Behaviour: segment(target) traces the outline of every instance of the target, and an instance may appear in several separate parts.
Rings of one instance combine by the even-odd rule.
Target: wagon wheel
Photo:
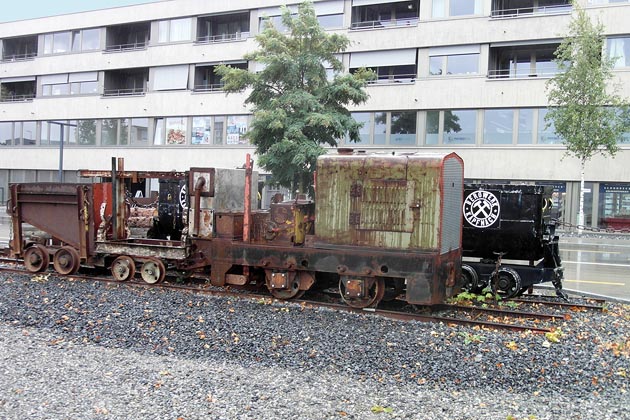
[[[383,278],[370,278],[365,280],[368,288],[368,298],[346,298],[345,287],[341,278],[339,281],[339,290],[342,298],[345,303],[352,307],[361,308],[376,307],[383,298],[385,293],[385,286]]]
[[[141,270],[141,276],[143,280],[147,283],[152,284],[158,283],[164,280],[166,271],[164,265],[161,260],[157,259],[151,259],[142,264]]]
[[[522,285],[520,275],[514,270],[508,267],[501,267],[492,280],[492,287],[493,293],[501,295],[504,299],[515,297],[521,289]]]
[[[62,246],[54,255],[53,260],[53,264],[55,269],[59,274],[66,275],[70,275],[75,273],[78,271],[80,264],[80,257],[77,251],[73,248],[69,246]]]
[[[131,257],[123,255],[116,258],[113,262],[111,266],[111,272],[114,279],[118,281],[126,281],[133,278],[136,270],[134,261]]]
[[[28,248],[25,252],[24,257],[24,264],[27,270],[34,273],[41,272],[45,271],[48,267],[50,261],[49,256],[48,250],[44,246],[40,245],[33,245]]]

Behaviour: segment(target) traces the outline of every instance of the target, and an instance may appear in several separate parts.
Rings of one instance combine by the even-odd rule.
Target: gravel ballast
[[[630,307],[618,304],[609,304],[607,312],[571,312],[570,319],[556,325],[564,332],[557,343],[549,343],[544,335],[498,331],[480,331],[473,328],[388,320],[374,315],[356,315],[262,299],[219,298],[188,293],[74,280],[60,280],[53,276],[31,276],[0,272],[0,418],[59,419],[336,419],[630,419],[630,357]]]

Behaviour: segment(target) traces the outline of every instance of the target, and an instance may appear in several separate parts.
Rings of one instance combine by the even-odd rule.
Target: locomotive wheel
[[[73,248],[69,246],[62,246],[54,255],[53,260],[53,264],[55,269],[59,274],[66,275],[70,275],[75,273],[78,271],[80,264],[80,257],[77,251]]]
[[[152,259],[147,261],[142,265],[141,270],[141,276],[143,280],[147,283],[152,284],[158,283],[164,280],[166,271],[164,265],[161,260],[157,259]]]
[[[522,287],[520,275],[514,270],[508,267],[501,267],[498,273],[492,280],[492,287],[493,293],[501,295],[504,298],[510,298],[514,297],[518,294]]]
[[[365,280],[368,288],[368,298],[346,298],[345,287],[341,278],[339,281],[339,291],[342,298],[345,303],[352,307],[361,308],[376,307],[383,298],[385,294],[385,286],[383,278],[371,278]]]
[[[303,296],[304,292],[306,291],[302,290],[291,288],[293,289],[284,290],[280,290],[276,289],[270,290],[270,292],[275,298],[284,300],[293,299],[298,299]]]
[[[30,272],[34,273],[46,271],[50,262],[48,250],[44,246],[40,245],[32,245],[25,251],[24,258],[24,264],[26,269]]]
[[[404,279],[393,279],[388,285],[386,282],[384,289],[383,296],[382,300],[387,302],[392,301],[402,294],[404,293],[405,287]]]
[[[117,281],[126,281],[133,278],[136,270],[134,261],[131,257],[122,255],[118,257],[113,261],[110,269],[113,277]]]
[[[291,273],[291,277],[289,277],[289,287],[285,289],[273,288],[271,285],[271,271],[266,272],[266,286],[269,291],[275,298],[284,300],[293,299],[298,299],[304,295],[305,291],[299,289],[300,284],[299,279],[296,273]]]

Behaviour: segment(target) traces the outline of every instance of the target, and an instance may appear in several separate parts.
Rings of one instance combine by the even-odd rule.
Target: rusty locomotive
[[[112,171],[80,171],[83,177],[110,178],[111,182],[11,184],[7,211],[11,217],[10,256],[24,259],[25,267],[32,272],[46,271],[51,261],[56,271],[65,275],[75,273],[81,265],[108,268],[116,280],[125,281],[134,277],[137,270],[144,281],[154,283],[163,281],[167,269],[206,275],[214,286],[264,284],[272,295],[281,299],[297,298],[316,284],[338,287],[342,300],[354,307],[375,307],[381,300],[399,298],[411,304],[426,305],[440,304],[464,287],[477,290],[487,284],[507,295],[521,293],[532,284],[562,278],[556,242],[547,239],[550,224],[544,222],[542,208],[535,208],[526,216],[534,219],[534,241],[548,248],[554,264],[544,261],[542,266],[505,264],[487,254],[482,241],[466,239],[467,228],[461,224],[466,211],[463,160],[455,153],[443,154],[376,155],[341,154],[321,156],[317,162],[315,201],[303,199],[272,203],[269,210],[255,210],[257,174],[248,159],[243,169],[193,168],[184,172],[125,172],[123,160],[112,158]],[[125,193],[125,179],[157,178],[161,180],[156,223],[148,238],[131,235],[127,223],[129,209]],[[496,234],[511,222],[493,213],[499,221],[476,233],[475,238]],[[44,235],[26,237],[24,225],[32,225]],[[462,264],[462,258],[471,242],[473,250],[472,260]],[[492,251],[504,251],[494,242]],[[487,185],[478,190],[488,191]]]

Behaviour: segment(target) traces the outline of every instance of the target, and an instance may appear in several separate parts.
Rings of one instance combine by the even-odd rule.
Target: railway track
[[[472,305],[452,304],[439,305],[433,308],[418,308],[401,302],[392,304],[395,309],[375,308],[353,308],[343,303],[331,302],[330,298],[324,299],[316,293],[309,293],[306,298],[292,299],[290,302],[313,308],[326,308],[338,311],[359,314],[372,314],[395,320],[426,322],[441,322],[451,325],[462,325],[490,329],[496,329],[516,331],[530,331],[534,333],[545,333],[554,331],[554,324],[565,319],[564,313],[548,314],[548,313]],[[125,282],[116,281],[107,274],[101,275],[86,273],[77,273],[67,277],[77,280],[95,281],[132,287],[169,289],[185,292],[232,298],[267,299],[271,301],[289,302],[278,300],[254,286],[219,288],[209,285],[201,278],[188,279],[188,283],[180,283],[176,275],[169,275],[163,283],[149,284],[137,279]],[[537,298],[521,298],[510,301],[546,307],[562,307],[579,308],[585,310],[602,310],[602,305],[577,302],[569,303]],[[0,262],[0,271],[28,275],[35,275],[25,269],[17,266],[21,261],[1,257]],[[44,276],[52,274],[59,276],[55,271],[47,271],[36,276]]]

